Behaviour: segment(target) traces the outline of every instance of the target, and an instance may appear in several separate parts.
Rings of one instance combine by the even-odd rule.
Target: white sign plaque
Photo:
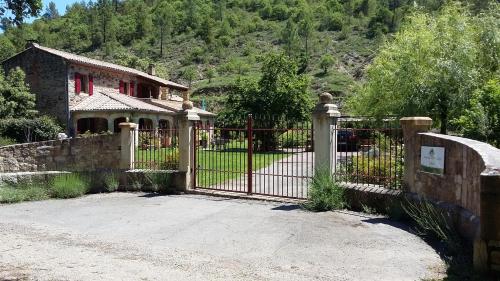
[[[421,164],[420,162],[421,170],[423,171],[436,174],[444,174],[445,149],[444,147],[439,147],[421,146]]]

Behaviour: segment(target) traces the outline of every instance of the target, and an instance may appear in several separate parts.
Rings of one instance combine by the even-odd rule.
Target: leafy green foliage
[[[329,170],[323,169],[318,169],[315,173],[310,186],[309,197],[308,202],[304,204],[304,207],[309,210],[316,211],[328,211],[338,209],[342,209],[347,207],[347,202],[345,196],[345,190],[334,180]]]
[[[0,120],[0,135],[14,140],[20,143],[35,141],[39,141],[55,139],[58,133],[62,132],[62,129],[53,118],[45,116],[29,119],[24,118],[16,119],[11,118]]]
[[[330,54],[326,54],[321,58],[320,67],[323,71],[324,75],[325,74],[327,73],[329,68],[335,63],[335,59]]]
[[[37,16],[42,8],[42,0],[6,0],[1,3],[0,8],[0,17],[4,17],[6,14],[6,12],[10,12],[13,15],[6,18],[8,21],[18,25],[22,24],[24,19],[30,16]]]
[[[357,113],[379,116],[390,114],[401,116],[430,116],[439,122],[442,133],[446,133],[450,121],[460,115],[475,90],[494,74],[491,67],[498,64],[498,55],[494,55],[489,51],[489,47],[494,47],[498,51],[500,40],[484,40],[484,34],[498,38],[498,30],[494,27],[485,25],[458,5],[448,5],[436,17],[422,12],[418,12],[412,15],[394,40],[386,43],[368,70],[368,80],[361,90],[350,98],[349,105],[352,110]],[[484,41],[490,42],[487,49]],[[498,12],[498,4],[493,12]]]
[[[460,129],[462,134],[466,137],[490,143],[496,147],[500,147],[500,79],[492,79],[482,88],[477,90],[473,93],[469,103],[469,107],[465,109],[462,115],[453,122]]]
[[[25,74],[21,69],[15,68],[10,71],[6,77],[0,70],[0,118],[31,118],[36,114],[35,105],[35,95],[30,93],[29,89],[25,82]]]
[[[309,116],[312,105],[309,92],[309,77],[297,74],[298,68],[296,62],[290,59],[285,54],[275,54],[271,53],[264,58],[262,69],[262,75],[258,81],[250,79],[242,80],[237,83],[230,95],[228,101],[232,106],[226,108],[222,115],[229,124],[248,114],[254,113],[258,113],[263,116],[272,116],[272,118],[261,119],[257,118],[255,122],[257,126],[262,126],[264,121],[266,128],[273,128],[277,126],[281,120],[286,120],[290,123],[306,120]],[[264,132],[257,135],[257,148],[262,151],[273,150],[276,146],[276,136],[270,132]]]

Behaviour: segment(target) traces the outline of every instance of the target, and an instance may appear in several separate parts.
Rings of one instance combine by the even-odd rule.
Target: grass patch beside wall
[[[88,178],[78,173],[72,173],[70,174],[62,174],[54,176],[52,179],[48,180],[36,179],[38,180],[23,180],[16,183],[5,184],[0,187],[0,203],[14,203],[26,201],[34,201],[43,200],[51,198],[58,198],[62,199],[79,197],[89,192],[90,188],[90,182]]]

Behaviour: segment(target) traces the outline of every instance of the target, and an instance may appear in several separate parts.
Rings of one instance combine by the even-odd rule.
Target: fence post
[[[336,105],[332,103],[333,99],[332,95],[328,93],[322,93],[319,97],[319,102],[314,109],[312,115],[313,122],[314,158],[315,169],[326,169],[333,173],[336,163],[337,137],[336,130],[331,130],[336,128],[337,120],[340,116],[340,112],[338,110]]]
[[[184,191],[194,188],[192,185],[192,170],[194,163],[194,155],[195,151],[194,149],[195,143],[194,130],[195,122],[200,120],[199,116],[196,112],[192,110],[192,104],[191,108],[187,107],[178,115],[179,119],[179,133],[179,170],[181,173],[181,178],[178,184],[178,188]]]
[[[404,149],[404,164],[403,183],[403,187],[405,191],[416,192],[414,189],[415,175],[416,169],[418,166],[418,158],[420,154],[420,140],[417,136],[418,133],[425,132],[429,131],[431,127],[432,123],[432,119],[428,117],[405,117],[400,119],[400,122],[403,133]]]
[[[247,118],[247,132],[248,136],[247,153],[247,177],[248,183],[247,190],[247,194],[252,194],[252,184],[253,186],[252,178],[253,170],[252,172],[253,164],[253,118],[251,114],[249,114]]]
[[[134,169],[135,151],[135,132],[138,125],[134,123],[125,122],[118,125],[121,129],[121,150],[120,169]]]

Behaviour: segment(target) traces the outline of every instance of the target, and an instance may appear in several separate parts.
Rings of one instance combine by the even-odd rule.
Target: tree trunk
[[[160,27],[160,57],[163,57],[163,41],[164,31],[164,27],[162,27],[164,26]]]

